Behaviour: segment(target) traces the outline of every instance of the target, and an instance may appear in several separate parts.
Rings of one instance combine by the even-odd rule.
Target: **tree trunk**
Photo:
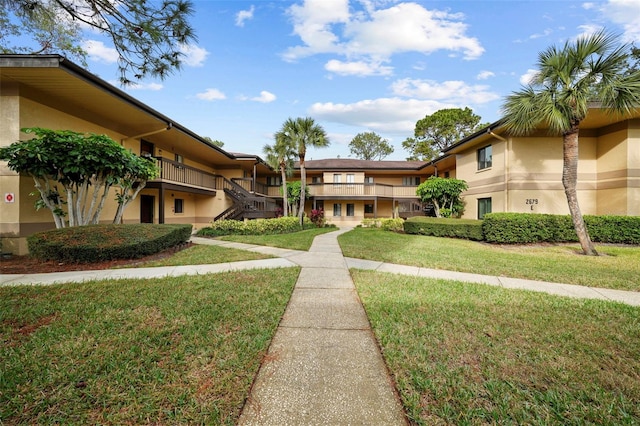
[[[288,194],[286,182],[286,166],[283,162],[280,165],[282,183],[283,199],[283,216],[286,217],[288,216]]]
[[[300,156],[299,160],[300,160],[301,183],[300,196],[300,201],[298,214],[300,227],[303,228],[303,221],[306,195],[305,191],[306,187],[306,179],[305,160],[304,156]]]
[[[571,131],[563,135],[563,169],[562,182],[564,187],[569,209],[574,226],[577,235],[584,254],[592,256],[597,256],[598,254],[588,234],[579,205],[578,201],[576,188],[577,184],[578,156],[579,151],[578,146],[578,138],[579,130],[576,122]]]

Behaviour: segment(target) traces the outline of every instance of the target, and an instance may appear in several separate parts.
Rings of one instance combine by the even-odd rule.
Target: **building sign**
[[[526,205],[530,206],[530,210],[533,211],[534,211],[534,206],[538,205],[538,199],[526,199]]]

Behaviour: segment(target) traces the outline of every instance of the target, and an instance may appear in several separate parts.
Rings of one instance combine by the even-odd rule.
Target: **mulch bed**
[[[176,248],[172,248],[152,255],[135,259],[121,259],[90,263],[60,263],[56,261],[43,261],[27,256],[12,256],[10,259],[0,258],[0,274],[28,274],[58,272],[111,269],[109,268],[128,266],[136,266],[149,261],[158,260],[170,257],[178,251],[190,247],[193,243],[189,243]]]

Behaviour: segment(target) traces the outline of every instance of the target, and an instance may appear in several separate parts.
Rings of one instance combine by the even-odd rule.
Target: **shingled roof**
[[[366,160],[346,158],[336,158],[333,159],[309,160],[305,161],[305,168],[309,170],[369,170],[373,169],[378,170],[396,170],[419,171],[430,163],[426,161],[382,161]],[[299,168],[299,163],[295,162],[295,168]]]

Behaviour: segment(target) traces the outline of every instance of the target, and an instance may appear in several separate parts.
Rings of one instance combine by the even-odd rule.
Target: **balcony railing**
[[[332,196],[349,197],[364,197],[369,196],[373,197],[404,198],[417,198],[416,192],[417,186],[397,186],[386,184],[347,183],[326,183],[322,184],[308,184],[311,196],[319,196],[328,197]]]
[[[208,189],[212,190],[219,189],[219,185],[216,185],[217,175],[203,171],[199,169],[189,166],[164,158],[157,157],[158,165],[160,169],[160,175],[158,179],[167,182],[171,182],[188,186]]]

